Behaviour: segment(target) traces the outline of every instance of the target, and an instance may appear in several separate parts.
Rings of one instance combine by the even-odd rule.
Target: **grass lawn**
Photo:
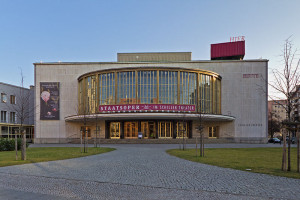
[[[18,153],[18,159],[16,162],[15,157],[15,151],[6,151],[0,152],[0,167],[13,165],[17,165],[29,163],[33,163],[47,161],[60,160],[80,157],[98,154],[109,152],[115,150],[114,148],[96,148],[92,147],[88,148],[88,153],[81,153],[81,151],[79,147],[42,147],[36,148],[38,147],[35,147],[31,148],[27,148],[27,159],[26,161],[22,161],[20,160],[21,156],[21,152],[19,150]]]
[[[216,149],[209,148],[205,148],[205,157],[196,157],[195,153],[195,149],[188,149],[184,151],[177,149],[168,150],[167,153],[174,156],[184,159],[196,162],[228,168],[231,168],[246,171],[246,169],[251,169],[251,172],[261,173],[292,178],[300,179],[300,173],[296,173],[296,148],[291,148],[291,172],[285,172],[281,171],[282,152],[282,148],[214,148]],[[198,156],[199,154],[199,148],[198,150]]]

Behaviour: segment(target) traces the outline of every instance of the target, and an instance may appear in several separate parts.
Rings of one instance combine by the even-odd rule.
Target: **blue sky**
[[[34,85],[34,70],[32,62],[55,62],[59,61],[88,62],[117,61],[117,52],[124,52],[191,51],[193,60],[210,60],[210,44],[215,43],[228,42],[231,36],[246,36],[246,54],[245,59],[254,59],[261,58],[270,59],[269,68],[274,68],[280,66],[282,45],[285,39],[292,35],[294,46],[300,48],[300,0],[283,1],[269,0],[222,1],[180,0],[112,0],[106,1],[94,0],[0,0],[0,81],[11,84],[20,85],[20,70],[22,69],[25,79],[25,86]]]

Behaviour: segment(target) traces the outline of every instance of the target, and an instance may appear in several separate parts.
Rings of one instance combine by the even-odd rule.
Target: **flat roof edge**
[[[116,53],[119,54],[162,54],[177,53],[193,53],[190,51],[186,51],[188,52],[182,51],[177,52],[173,51],[175,52],[127,52],[121,53],[123,52]]]
[[[19,86],[6,83],[0,82],[0,84],[1,84],[12,87],[23,89],[30,90],[30,88],[27,88]]]
[[[171,61],[153,62],[148,62],[150,61],[144,62],[104,62],[49,62],[33,63],[33,65],[65,65],[82,64],[148,64],[159,63],[157,64],[167,63],[165,64],[172,63],[220,63],[224,62],[228,63],[233,62],[267,62],[270,60],[266,59],[252,59],[250,60],[201,60],[183,61]]]

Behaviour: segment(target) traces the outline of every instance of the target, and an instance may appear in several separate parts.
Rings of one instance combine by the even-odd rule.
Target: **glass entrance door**
[[[149,122],[141,122],[141,132],[143,133],[143,137],[146,138],[150,138],[148,139],[155,138],[156,138],[156,135],[155,122],[151,122],[151,121]]]
[[[138,136],[138,122],[125,122],[124,125],[124,134],[125,138],[137,138]]]
[[[176,133],[177,131],[177,138],[188,137],[189,137],[189,133],[188,129],[189,131],[188,123],[186,122],[177,122],[177,126],[176,129],[177,127]]]
[[[171,122],[159,122],[158,124],[159,138],[172,138],[173,136],[173,128],[172,130],[173,123]]]
[[[111,122],[110,125],[110,138],[113,139],[120,139],[120,122]]]

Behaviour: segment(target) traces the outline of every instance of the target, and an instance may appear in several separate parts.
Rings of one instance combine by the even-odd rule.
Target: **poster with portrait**
[[[40,82],[40,120],[59,120],[60,107],[59,106],[59,82]]]

